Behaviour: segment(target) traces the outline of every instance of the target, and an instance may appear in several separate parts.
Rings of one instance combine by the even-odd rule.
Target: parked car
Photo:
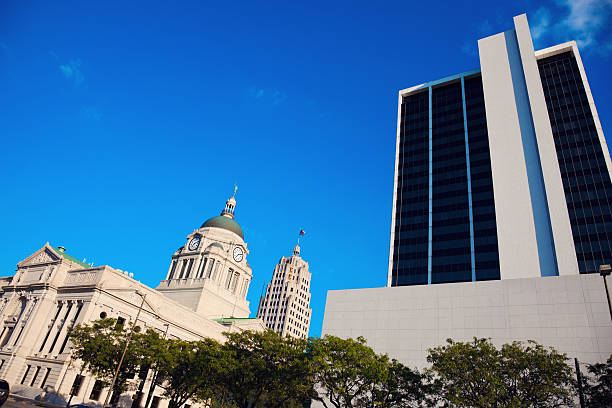
[[[68,408],[92,408],[88,405],[82,404],[73,404],[75,405],[70,405],[70,407]]]
[[[10,391],[10,388],[8,382],[4,380],[0,380],[0,406],[2,406],[7,399],[9,395]]]

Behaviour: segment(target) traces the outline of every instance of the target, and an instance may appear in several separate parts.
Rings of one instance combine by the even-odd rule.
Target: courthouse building
[[[374,348],[413,366],[426,366],[427,348],[444,344],[447,337],[462,342],[476,337],[490,337],[496,344],[531,339],[553,347],[584,362],[605,361],[612,352],[612,323],[599,266],[612,263],[612,190],[610,157],[580,54],[574,41],[535,51],[525,14],[514,18],[514,28],[478,41],[480,68],[399,91],[392,221],[387,281],[385,288],[328,291],[322,333],[348,337],[364,336]]]
[[[16,274],[0,279],[0,376],[11,384],[11,392],[37,398],[42,389],[55,390],[46,399],[51,402],[65,402],[72,388],[74,395],[72,402],[103,404],[107,391],[90,375],[79,375],[77,364],[71,360],[71,345],[67,335],[68,328],[105,317],[115,318],[127,325],[132,325],[141,305],[142,310],[136,323],[142,330],[153,328],[169,338],[192,340],[212,338],[223,342],[223,332],[242,329],[264,330],[260,319],[250,319],[249,303],[246,298],[252,275],[251,268],[247,262],[248,250],[242,230],[234,218],[235,200],[232,196],[227,202],[221,215],[210,219],[187,236],[186,244],[173,253],[167,276],[156,289],[150,288],[132,278],[131,274],[108,266],[93,267],[70,256],[63,247],[53,247],[48,243],[18,264]],[[161,390],[159,386],[152,403],[154,407],[165,406],[166,402],[160,398]],[[127,405],[131,404],[131,396],[125,396],[120,399]],[[147,382],[144,391],[150,389]]]

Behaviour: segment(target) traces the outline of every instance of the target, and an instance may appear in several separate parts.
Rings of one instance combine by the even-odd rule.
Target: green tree
[[[394,359],[387,362],[382,380],[381,382],[373,384],[370,396],[371,400],[367,406],[386,408],[396,408],[403,407],[408,408],[431,407],[435,406],[437,402],[436,388],[436,383],[427,375],[416,370],[411,369]]]
[[[200,341],[165,340],[157,356],[158,382],[164,386],[164,394],[169,400],[169,408],[178,408],[189,400],[206,400],[212,397],[211,391],[217,383],[223,358],[222,346],[213,339],[205,339]]]
[[[73,345],[73,358],[80,360],[82,370],[87,370],[108,387],[111,383],[126,342],[129,329],[125,328],[114,319],[110,318],[93,321],[90,325],[84,324],[76,326],[69,331],[70,340]],[[120,395],[129,389],[129,380],[142,364],[146,364],[151,357],[143,334],[134,333],[126,353],[120,370],[112,390],[113,395]],[[150,340],[155,334],[148,334]]]
[[[474,339],[471,343],[455,342],[449,339],[447,345],[430,349],[427,360],[432,364],[430,372],[437,376],[441,386],[441,395],[444,401],[454,407],[500,407],[515,408],[558,407],[573,406],[573,372],[564,354],[560,354],[552,348],[548,349],[532,341],[507,344],[498,349],[487,339]]]
[[[584,386],[587,407],[592,408],[597,408],[612,407],[612,355],[607,359],[606,363],[600,363],[589,365],[587,369],[588,375],[584,376],[585,382]]]
[[[428,402],[426,396],[428,388],[424,376],[417,371],[412,370],[395,360],[391,360],[385,355],[376,354],[366,343],[363,337],[355,339],[343,339],[328,335],[320,339],[314,341],[313,351],[316,373],[317,385],[321,395],[315,398],[328,408],[330,404],[335,407],[382,407],[386,408],[401,407],[414,407],[427,406]]]
[[[211,401],[222,406],[233,405],[240,408],[267,407],[281,406],[285,407],[300,406],[303,401],[311,396],[314,382],[310,357],[307,352],[307,340],[282,336],[272,331],[268,330],[263,332],[244,331],[226,334],[227,340],[222,347],[222,358],[217,380],[217,387],[209,390],[215,396]]]

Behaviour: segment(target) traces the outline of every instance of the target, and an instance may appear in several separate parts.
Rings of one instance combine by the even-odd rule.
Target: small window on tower
[[[237,285],[239,280],[239,273],[237,272],[235,272],[232,281],[231,288],[231,292],[234,293],[236,292]]]
[[[232,280],[233,274],[233,270],[231,269],[228,270],[226,281],[225,284],[225,289],[228,290],[230,289],[230,287]]]
[[[199,272],[197,276],[197,278],[201,278],[204,277],[204,274],[206,270],[206,266],[208,258],[203,258],[202,263],[202,265]]]
[[[209,263],[208,264],[208,270],[206,276],[207,278],[211,278],[212,276],[213,268],[216,260],[211,258]],[[214,280],[214,277],[213,278]]]

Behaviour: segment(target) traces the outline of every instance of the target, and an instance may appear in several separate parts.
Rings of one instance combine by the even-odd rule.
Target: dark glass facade
[[[477,281],[500,279],[500,274],[497,233],[491,165],[482,80],[480,76],[465,79],[466,116],[469,139],[469,152],[470,162],[473,222],[475,255],[475,277]]]
[[[576,60],[572,52],[566,52],[538,60],[538,64],[554,138],[572,230],[580,273],[597,273],[601,264],[612,264],[612,184],[589,104]]]
[[[426,284],[428,280],[428,243],[429,213],[429,94],[427,88],[424,91],[405,97],[401,106],[400,132],[396,211],[392,286],[402,285]]]
[[[391,286],[480,280],[499,279],[499,266],[490,159],[482,83],[480,74],[464,79],[464,90],[460,79],[434,86],[403,97],[401,108],[394,243]]]
[[[471,281],[471,259],[469,202],[467,178],[466,149],[461,82],[457,82],[432,88],[432,237],[431,282],[436,283]]]

